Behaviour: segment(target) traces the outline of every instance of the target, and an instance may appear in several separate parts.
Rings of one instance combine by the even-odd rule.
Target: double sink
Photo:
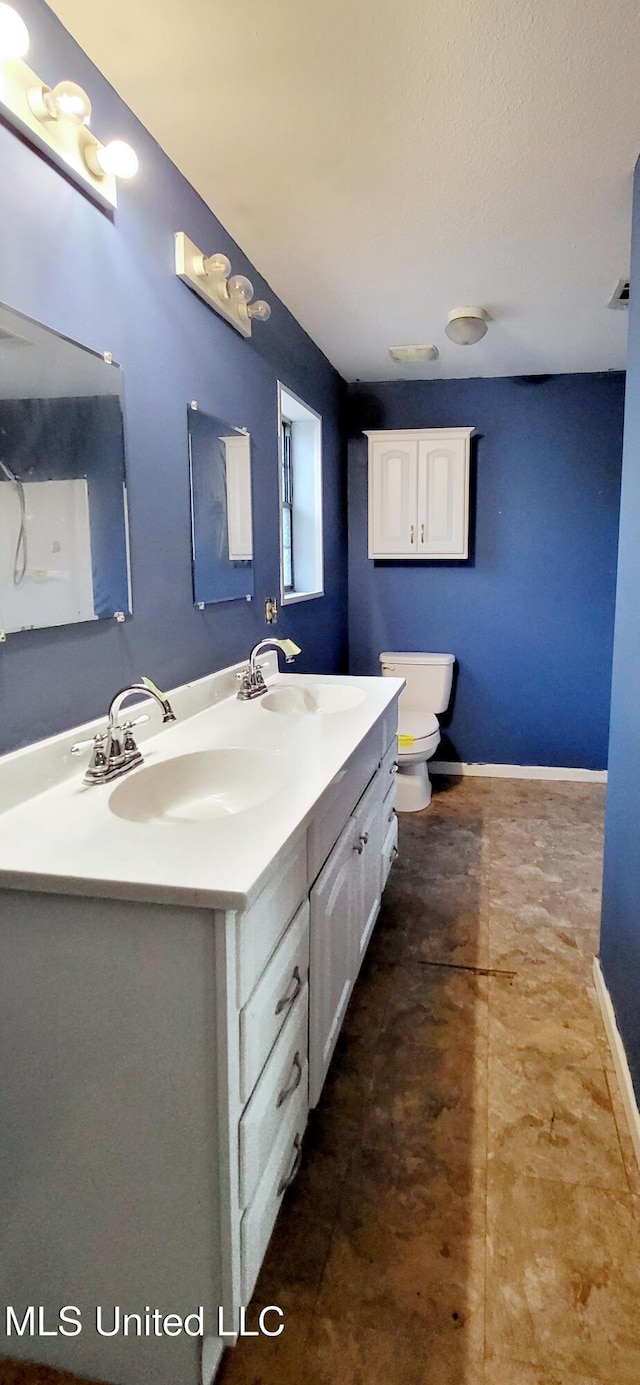
[[[109,795],[109,808],[116,817],[132,822],[152,824],[202,823],[226,818],[256,807],[273,797],[284,785],[286,775],[282,757],[267,750],[230,747],[194,751],[135,769]],[[315,717],[349,711],[363,702],[366,695],[360,688],[336,683],[280,684],[262,696],[258,705],[266,712],[296,722],[302,717]]]

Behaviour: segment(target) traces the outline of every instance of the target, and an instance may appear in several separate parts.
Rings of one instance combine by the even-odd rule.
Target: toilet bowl
[[[398,767],[396,809],[400,812],[418,811],[427,807],[431,799],[431,783],[428,772],[428,762],[438,747],[441,736],[437,713],[445,711],[449,702],[452,682],[454,655],[411,652],[384,652],[379,657],[383,676],[403,677],[406,685],[400,696],[398,714]]]

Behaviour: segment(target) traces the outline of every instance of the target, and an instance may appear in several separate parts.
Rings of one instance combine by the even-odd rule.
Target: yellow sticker
[[[404,747],[408,747],[413,745],[415,739],[413,735],[407,734],[398,734],[398,745]]]

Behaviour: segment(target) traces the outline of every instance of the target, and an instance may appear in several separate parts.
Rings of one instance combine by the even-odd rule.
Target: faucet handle
[[[105,733],[97,733],[95,736],[73,744],[70,749],[70,754],[75,756],[81,754],[88,749],[96,750],[100,746],[104,746],[105,737]]]

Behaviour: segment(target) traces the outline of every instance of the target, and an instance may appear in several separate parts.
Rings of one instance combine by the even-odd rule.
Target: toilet
[[[427,764],[440,742],[440,729],[436,713],[443,713],[449,705],[453,674],[454,656],[449,654],[410,652],[385,652],[380,655],[382,675],[405,679],[406,686],[399,698],[398,744],[397,810],[401,812],[417,811],[428,806],[431,798],[431,786]]]

